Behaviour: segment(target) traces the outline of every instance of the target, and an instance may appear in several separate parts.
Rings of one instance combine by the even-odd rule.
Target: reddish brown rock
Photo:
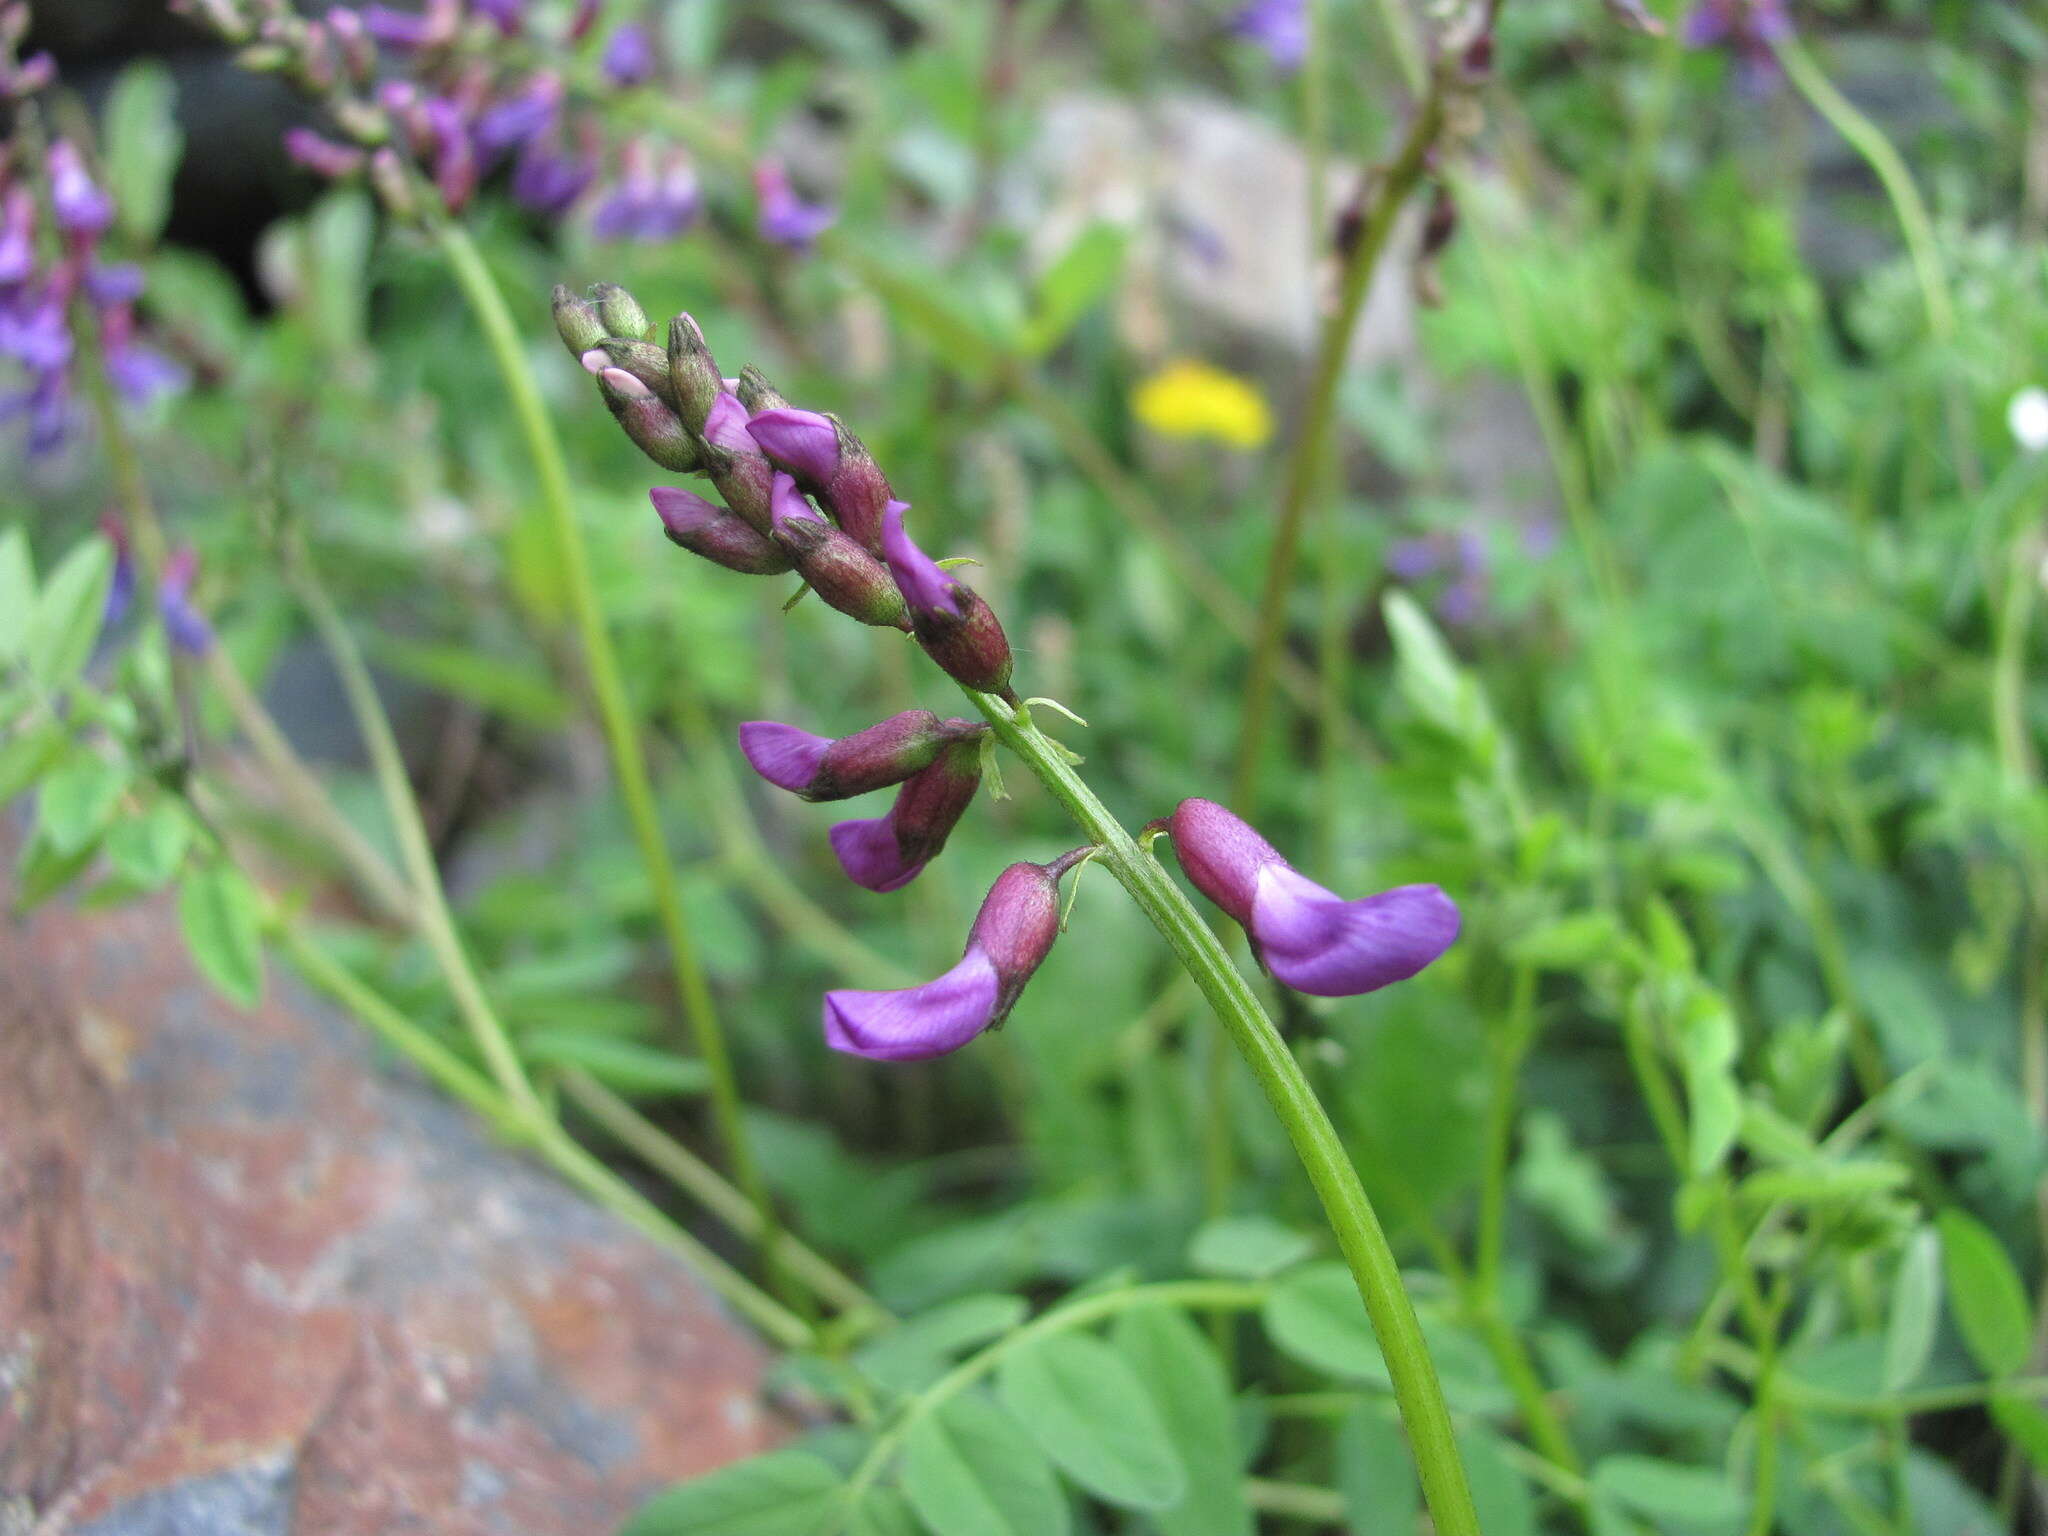
[[[677,1262],[487,1139],[454,1108],[376,1061],[362,1033],[273,980],[273,1000],[254,1014],[233,1009],[195,977],[161,906],[87,915],[54,907],[23,923],[0,922],[0,1530],[78,1531],[93,1536],[601,1535],[659,1485],[758,1451],[778,1437],[759,1400],[764,1355]]]

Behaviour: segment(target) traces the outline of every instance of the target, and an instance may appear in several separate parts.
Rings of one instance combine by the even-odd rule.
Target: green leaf
[[[636,1097],[680,1096],[703,1092],[709,1085],[709,1074],[702,1061],[633,1040],[571,1029],[523,1030],[517,1038],[521,1055],[534,1064],[579,1067],[617,1091]]]
[[[1328,1262],[1301,1267],[1281,1279],[1270,1292],[1262,1310],[1263,1325],[1278,1347],[1318,1372],[1386,1384],[1390,1379],[1352,1275],[1342,1263]]]
[[[656,1494],[624,1524],[617,1536],[810,1536],[838,1506],[842,1487],[839,1475],[828,1463],[804,1451],[784,1450],[746,1460]]]
[[[25,529],[18,523],[0,532],[0,660],[14,660],[23,654],[36,598],[36,585],[32,559]]]
[[[2037,1469],[2048,1470],[2048,1415],[2034,1402],[2014,1393],[2003,1392],[1993,1395],[1989,1406],[1993,1417],[2006,1434],[2028,1457]]]
[[[881,1486],[872,1486],[864,1492],[847,1519],[846,1536],[922,1536],[919,1522],[904,1496],[895,1489]]]
[[[1335,1438],[1336,1482],[1343,1496],[1351,1528],[1359,1532],[1405,1532],[1414,1530],[1420,1509],[1420,1487],[1396,1416],[1384,1402],[1366,1401],[1349,1413],[1338,1427]]]
[[[129,780],[125,768],[90,753],[82,753],[50,774],[43,782],[37,796],[39,831],[58,855],[69,855],[92,844],[108,821]]]
[[[1112,1342],[1143,1384],[1186,1473],[1186,1491],[1177,1502],[1153,1512],[1149,1518],[1164,1536],[1252,1536],[1251,1516],[1244,1498],[1242,1473],[1244,1458],[1228,1376],[1209,1341],[1183,1311],[1171,1307],[1147,1306],[1124,1311],[1115,1324]]]
[[[1006,1333],[1023,1322],[1029,1311],[1024,1299],[1013,1295],[988,1293],[959,1297],[907,1320],[855,1354],[855,1364],[885,1390],[906,1393],[915,1392],[937,1380],[959,1351]]]
[[[1025,329],[1023,346],[1032,356],[1043,356],[1059,344],[1084,315],[1113,288],[1123,268],[1128,238],[1125,230],[1100,220],[1084,229],[1046,271],[1038,283],[1035,311]]]
[[[1481,1531],[1487,1536],[1538,1536],[1535,1500],[1523,1475],[1508,1460],[1499,1436],[1474,1424],[1457,1436],[1460,1453],[1464,1461]]]
[[[230,865],[217,862],[191,870],[180,882],[178,904],[181,927],[197,968],[231,1000],[244,1007],[254,1007],[261,999],[263,987],[259,897],[250,882]]]
[[[2029,1358],[2033,1328],[2028,1300],[2018,1274],[1996,1237],[1979,1221],[1962,1211],[1950,1208],[1937,1216],[1952,1314],[1971,1353],[1983,1370],[1996,1377],[2023,1371]]]
[[[13,908],[16,913],[26,912],[67,886],[80,875],[97,852],[91,845],[65,855],[57,853],[43,837],[32,837],[22,851],[16,875]]]
[[[1620,925],[1612,912],[1594,911],[1570,915],[1521,934],[1509,946],[1510,957],[1515,963],[1553,971],[1575,971],[1594,963],[1615,958],[1624,948]]]
[[[185,142],[176,115],[176,85],[169,69],[154,60],[133,64],[121,74],[108,98],[104,117],[103,136],[106,176],[124,234],[137,245],[150,246],[161,233],[170,206],[171,186]]]
[[[965,1394],[952,1398],[918,1420],[905,1437],[901,1485],[914,1510],[935,1536],[1068,1536],[1071,1514],[1050,1462],[1012,1418],[984,1396]]]
[[[1411,705],[1435,726],[1459,740],[1477,761],[1490,761],[1500,741],[1487,702],[1477,683],[1459,664],[1434,623],[1405,591],[1393,590],[1383,599],[1383,611],[1398,660],[1397,675],[1400,689]]]
[[[113,548],[106,539],[95,534],[73,547],[50,575],[37,600],[27,634],[26,650],[29,670],[46,691],[57,692],[69,686],[86,663],[101,627],[114,566]]]
[[[1742,1120],[1740,1092],[1733,1069],[1739,1042],[1734,1018],[1719,995],[1703,987],[1693,992],[1680,1025],[1679,1040],[1689,1112],[1689,1163],[1693,1174],[1707,1173],[1720,1165],[1737,1138]]]
[[[1734,1525],[1741,1520],[1746,1504],[1723,1469],[1693,1466],[1645,1456],[1617,1455],[1602,1459],[1593,1470],[1592,1479],[1596,1492],[1650,1519],[1658,1529],[1700,1530]]]
[[[12,799],[36,781],[62,753],[68,742],[64,729],[53,723],[22,733],[0,743],[0,805]]]
[[[1937,1331],[1941,1293],[1941,1243],[1935,1231],[1924,1228],[1913,1235],[1901,1255],[1892,1290],[1884,1348],[1881,1382],[1884,1392],[1902,1391],[1919,1378],[1930,1357]]]
[[[1196,1232],[1188,1248],[1191,1267],[1202,1273],[1232,1278],[1264,1279],[1286,1270],[1309,1255],[1316,1246],[1312,1237],[1264,1215],[1221,1218],[1207,1223]]]
[[[1005,351],[986,325],[955,297],[956,286],[908,263],[891,264],[870,253],[849,249],[848,257],[868,287],[880,298],[898,324],[924,342],[943,362],[970,380],[983,379]]]
[[[1096,1496],[1126,1507],[1155,1510],[1179,1503],[1187,1488],[1187,1475],[1147,1392],[1124,1359],[1110,1346],[1088,1334],[1061,1332],[1015,1349],[1002,1360],[997,1387],[1002,1403],[1062,1470]]]

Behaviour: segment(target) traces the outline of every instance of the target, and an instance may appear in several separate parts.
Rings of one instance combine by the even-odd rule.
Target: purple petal
[[[152,348],[132,343],[108,350],[106,361],[109,376],[122,399],[135,408],[145,407],[161,395],[181,391],[189,381],[186,371],[175,362]]]
[[[93,182],[77,149],[67,140],[59,139],[49,147],[47,160],[51,204],[59,227],[71,235],[97,236],[111,226],[115,212],[112,199]]]
[[[790,475],[777,471],[771,483],[770,504],[771,527],[778,530],[791,520],[824,521],[807,500]]]
[[[526,0],[470,0],[471,9],[490,20],[505,37],[517,36],[523,25]]]
[[[1280,70],[1289,73],[1299,69],[1305,60],[1308,43],[1308,27],[1303,0],[1252,0],[1237,12],[1231,24],[1233,33],[1262,47]]]
[[[917,987],[893,991],[836,990],[825,995],[823,1010],[825,1041],[836,1050],[884,1061],[918,1060],[944,1054],[967,1044],[989,1026],[997,1005],[1000,985],[994,967],[980,949],[972,947],[957,965],[933,980]]]
[[[197,555],[192,549],[184,548],[174,553],[166,563],[158,591],[159,609],[172,644],[191,655],[204,655],[214,639],[211,627],[189,602],[189,590],[197,571]]]
[[[562,96],[562,84],[556,76],[544,74],[535,78],[526,90],[489,108],[477,118],[472,133],[476,149],[488,158],[525,144],[543,133],[553,125]]]
[[[596,177],[595,167],[587,160],[573,160],[545,141],[537,138],[525,146],[516,162],[511,182],[512,196],[523,206],[544,216],[559,217],[567,212]]]
[[[400,10],[381,4],[371,4],[362,8],[360,14],[364,25],[370,36],[383,45],[399,51],[409,51],[423,48],[437,40],[437,28],[433,19],[420,13]]]
[[[1191,797],[1179,803],[1168,823],[1175,856],[1190,881],[1206,896],[1240,923],[1249,923],[1261,872],[1269,866],[1286,866],[1283,858],[1254,828],[1219,803]]]
[[[906,862],[896,831],[893,812],[880,818],[843,821],[834,825],[827,836],[847,876],[862,888],[882,893],[894,891],[910,883],[922,870],[929,859]]]
[[[658,486],[650,488],[649,497],[663,524],[674,535],[688,535],[731,515],[725,508],[696,493],[677,487]]]
[[[904,515],[909,509],[909,503],[891,500],[884,510],[882,541],[883,556],[906,602],[914,613],[945,612],[957,617],[965,616],[955,595],[955,581],[911,540],[904,527]]]
[[[84,287],[94,302],[101,306],[129,304],[140,298],[146,282],[140,266],[127,262],[106,264],[95,261],[88,265],[84,274]]]
[[[758,445],[778,464],[821,485],[829,480],[839,461],[838,433],[830,419],[816,412],[781,407],[763,412],[747,421],[747,430]]]
[[[1410,885],[1347,902],[1281,863],[1267,866],[1259,875],[1248,928],[1270,973],[1283,984],[1310,995],[1335,997],[1364,994],[1414,975],[1439,957],[1458,936],[1461,919],[1456,905],[1435,885]]]
[[[708,413],[703,436],[714,445],[733,452],[751,455],[760,451],[747,430],[748,415],[745,407],[733,393],[721,391]]]
[[[765,240],[793,250],[806,250],[836,219],[836,211],[828,206],[805,202],[794,193],[781,166],[773,161],[757,166],[755,177],[758,202],[758,231]]]
[[[606,44],[599,66],[607,80],[615,86],[628,87],[640,84],[652,77],[656,69],[656,61],[650,37],[645,27],[637,23],[628,23],[618,28]]]
[[[815,779],[832,740],[781,723],[770,721],[749,721],[739,727],[738,738],[743,753],[755,771],[771,783],[793,793],[802,793]]]

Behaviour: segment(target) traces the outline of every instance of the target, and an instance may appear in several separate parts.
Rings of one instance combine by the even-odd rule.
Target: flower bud
[[[848,877],[863,888],[878,892],[891,892],[911,882],[942,849],[951,832],[972,801],[980,780],[980,745],[971,737],[946,744],[934,762],[903,783],[889,812],[884,817],[840,822],[830,829],[829,840]]]
[[[665,351],[648,343],[617,336],[606,336],[583,353],[580,360],[585,369],[595,375],[607,366],[622,369],[637,379],[659,398],[669,402],[669,370]]]
[[[841,800],[897,784],[929,766],[948,743],[981,736],[987,726],[959,719],[942,721],[929,710],[907,710],[855,734],[833,740],[773,721],[750,721],[739,726],[740,748],[756,771],[770,782],[811,802]]]
[[[605,334],[644,342],[649,329],[648,317],[633,295],[623,286],[612,283],[599,283],[592,289],[592,297],[596,304],[598,316],[607,329]]]
[[[1165,823],[1184,873],[1199,890],[1244,926],[1261,964],[1282,984],[1315,996],[1359,995],[1411,977],[1439,957],[1459,935],[1460,916],[1456,906],[1435,884],[1408,885],[1349,902],[1301,876],[1249,825],[1213,801],[1185,799]]]
[[[648,492],[670,541],[723,567],[747,574],[774,575],[788,571],[792,566],[787,552],[727,509],[686,489],[656,486]]]
[[[288,156],[296,163],[327,179],[340,180],[352,175],[361,169],[367,157],[362,149],[338,143],[302,126],[296,126],[287,130],[282,139]]]
[[[891,500],[884,512],[882,542],[883,556],[908,608],[913,632],[934,662],[961,684],[981,692],[1002,693],[1008,689],[1012,667],[1011,651],[1000,624],[984,600],[950,575],[911,541],[902,523],[909,504]]]
[[[629,438],[659,466],[676,473],[693,473],[701,467],[701,457],[697,441],[687,433],[673,411],[633,375],[621,369],[606,366],[596,377],[607,404]]]
[[[1060,876],[1087,852],[1081,849],[1047,865],[1024,862],[1013,864],[996,879],[975,920],[961,961],[949,971],[921,986],[891,991],[834,990],[823,1001],[823,1024],[826,1041],[834,1049],[878,1060],[914,1060],[944,1054],[1003,1024],[1030,977],[1048,954],[1059,933],[1058,890]]]
[[[911,625],[903,596],[885,565],[849,536],[827,522],[810,507],[789,475],[775,472],[770,500],[772,536],[789,552],[799,573],[825,603],[865,624],[909,630]]]
[[[701,434],[706,445],[705,469],[730,508],[764,534],[772,531],[771,499],[775,471],[745,430],[746,412],[736,396],[721,391],[705,418]]]
[[[694,432],[705,433],[707,419],[719,396],[725,392],[725,384],[699,326],[688,313],[674,316],[670,324],[667,348],[675,404],[682,419]]]
[[[772,460],[792,473],[805,488],[821,498],[841,527],[873,553],[881,554],[882,521],[891,497],[890,485],[861,441],[845,429],[836,417],[787,407],[762,410],[748,421],[748,430]]]
[[[553,317],[558,333],[571,354],[580,360],[610,334],[594,303],[574,294],[567,286],[558,284],[553,290],[551,298]]]

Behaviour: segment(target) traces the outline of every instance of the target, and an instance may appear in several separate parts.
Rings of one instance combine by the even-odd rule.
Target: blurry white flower
[[[2038,386],[2031,386],[2017,392],[2009,403],[2007,420],[2010,431],[2021,448],[2028,453],[2038,453],[2048,449],[2048,390]]]

